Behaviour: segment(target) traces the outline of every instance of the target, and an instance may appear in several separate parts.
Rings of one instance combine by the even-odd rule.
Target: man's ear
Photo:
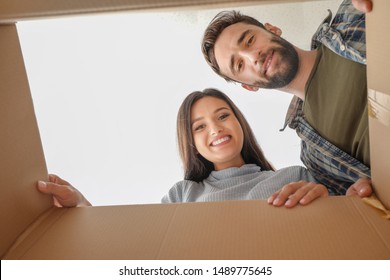
[[[259,87],[250,86],[245,84],[241,84],[241,86],[245,89],[251,91],[255,91],[253,92],[258,91]]]
[[[281,36],[282,32],[282,31],[279,27],[271,25],[270,23],[265,23],[264,25],[265,29],[273,33],[278,36]]]

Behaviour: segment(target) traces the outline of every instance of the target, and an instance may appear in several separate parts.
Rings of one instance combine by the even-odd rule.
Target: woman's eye
[[[230,115],[227,113],[222,115],[218,118],[221,120],[227,119],[226,118]]]
[[[197,125],[199,126],[195,126],[194,131],[198,131],[204,128],[204,125]]]

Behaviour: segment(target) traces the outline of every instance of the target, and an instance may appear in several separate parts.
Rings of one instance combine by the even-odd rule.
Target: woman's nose
[[[218,135],[221,131],[222,133],[223,128],[219,125],[218,124],[214,124],[209,126],[210,130],[209,131],[211,135]]]

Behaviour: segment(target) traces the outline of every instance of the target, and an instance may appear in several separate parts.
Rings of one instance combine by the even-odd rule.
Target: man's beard
[[[299,59],[298,54],[293,45],[281,37],[276,36],[270,41],[278,44],[280,46],[273,48],[274,54],[279,53],[283,61],[283,68],[276,74],[270,77],[267,82],[261,81],[254,82],[254,86],[262,88],[273,89],[281,88],[289,84],[295,77],[298,71],[299,65]]]

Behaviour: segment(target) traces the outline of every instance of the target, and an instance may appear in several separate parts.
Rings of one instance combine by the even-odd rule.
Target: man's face
[[[282,38],[264,29],[257,26],[244,23],[236,23],[225,28],[216,41],[214,48],[216,59],[222,73],[231,79],[246,85],[258,88],[281,88],[289,84],[295,76],[298,70],[299,60],[298,55],[294,47],[288,42]]]

